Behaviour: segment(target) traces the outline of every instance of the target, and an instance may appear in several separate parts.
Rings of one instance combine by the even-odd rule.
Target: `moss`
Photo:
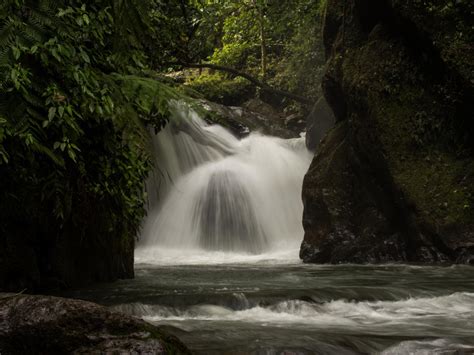
[[[379,98],[372,101],[377,103],[375,107],[375,116],[380,124],[380,138],[384,147],[384,152],[396,183],[403,191],[408,200],[416,203],[417,209],[428,223],[440,227],[445,227],[456,224],[470,225],[474,221],[473,192],[474,181],[472,178],[474,170],[474,162],[470,159],[459,157],[454,152],[444,149],[437,138],[447,130],[438,129],[443,125],[433,127],[430,122],[439,122],[438,118],[430,111],[430,107],[426,107],[426,102],[432,102],[425,90],[419,87],[407,87],[395,98]]]
[[[398,183],[407,193],[410,200],[416,201],[419,209],[428,222],[440,226],[449,226],[455,224],[470,224],[474,221],[473,194],[472,188],[474,180],[468,173],[474,172],[474,162],[467,160],[458,160],[444,153],[432,152],[431,156],[427,156],[423,159],[408,159],[394,177]]]
[[[201,94],[205,98],[211,101],[227,105],[241,105],[241,104],[255,95],[255,87],[245,79],[239,77],[230,79],[219,73],[210,74],[207,72],[204,73],[187,81],[185,85],[190,89]]]
[[[376,133],[395,183],[428,224],[441,228],[457,225],[472,225],[474,218],[474,163],[468,155],[459,154],[457,142],[462,140],[455,128],[449,101],[443,94],[449,91],[449,84],[427,86],[423,68],[417,67],[405,59],[410,56],[398,42],[390,43],[376,39],[361,48],[346,51],[343,67],[346,90],[350,90],[352,108],[358,110],[367,104],[371,121],[364,121],[363,125],[372,125],[371,130]]]
[[[191,108],[198,113],[201,118],[207,122],[210,123],[218,124],[226,128],[229,128],[229,123],[225,114],[221,111],[219,111],[219,108],[214,106],[215,104],[211,102],[205,100],[199,101],[201,100],[195,100],[190,103]],[[203,105],[212,105],[211,109],[206,109]]]
[[[422,121],[424,126],[429,119],[434,117],[422,103],[428,101],[423,89],[414,87],[406,89],[395,99],[384,99],[379,97],[375,106],[375,117],[380,123],[379,136],[384,148],[384,153],[396,183],[403,191],[408,200],[416,203],[417,209],[428,223],[442,227],[458,224],[470,224],[474,221],[473,190],[474,182],[472,178],[474,170],[474,162],[470,159],[459,157],[453,152],[443,149],[435,141],[429,142],[430,133],[428,129],[419,126]],[[437,136],[436,132],[431,134],[433,138]]]

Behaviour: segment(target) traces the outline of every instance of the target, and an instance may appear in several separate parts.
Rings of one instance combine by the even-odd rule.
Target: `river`
[[[394,265],[378,266],[332,265],[304,265],[297,261],[263,260],[227,264],[161,265],[138,264],[136,270],[136,278],[77,291],[70,296],[96,301],[121,311],[141,317],[154,324],[164,326],[197,353],[206,354],[348,354],[371,353],[394,354],[474,354],[474,283],[472,266],[441,267],[437,266]]]
[[[302,180],[312,158],[304,145],[304,138],[285,140],[256,133],[240,140],[220,126],[206,124],[192,109],[181,103],[175,103],[172,122],[152,141],[156,162],[155,173],[148,182],[149,203],[148,214],[136,252],[136,278],[72,292],[69,296],[91,300],[167,328],[198,354],[348,354],[371,353],[394,354],[474,354],[474,269],[469,266],[443,266],[397,265],[369,266],[343,265],[304,265],[298,258],[298,249],[303,236],[301,190]]]

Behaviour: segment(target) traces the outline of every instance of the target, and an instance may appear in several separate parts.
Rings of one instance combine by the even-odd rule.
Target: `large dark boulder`
[[[90,302],[46,296],[14,295],[0,294],[0,354],[6,354],[106,354],[189,354],[189,350],[175,337],[167,334],[158,328],[143,321],[120,313],[110,311],[106,308]]]
[[[305,262],[331,263],[348,262],[449,262],[474,263],[474,123],[471,116],[474,109],[474,51],[472,44],[474,34],[469,21],[474,5],[468,1],[449,2],[443,5],[436,1],[328,0],[325,19],[324,40],[328,62],[322,85],[324,94],[336,117],[338,124],[322,141],[304,181],[303,191],[305,235],[300,254]]]
[[[321,97],[314,106],[309,114],[306,119],[306,147],[311,151],[315,151],[318,145],[321,140],[326,134],[335,124],[335,117],[333,112],[331,108],[324,97]]]

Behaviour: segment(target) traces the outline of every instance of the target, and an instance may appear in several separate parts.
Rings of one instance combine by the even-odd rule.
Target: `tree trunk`
[[[261,50],[261,68],[262,78],[264,79],[266,78],[267,68],[267,58],[266,43],[265,30],[264,19],[262,10],[258,7],[257,8],[260,28]]]
[[[267,70],[267,55],[266,44],[265,27],[264,14],[262,8],[258,5],[256,0],[253,0],[253,5],[256,11],[257,11],[257,15],[259,24],[260,36],[261,58],[261,71],[262,77],[265,81]]]

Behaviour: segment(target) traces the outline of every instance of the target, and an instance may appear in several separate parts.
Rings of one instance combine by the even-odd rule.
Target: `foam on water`
[[[353,332],[358,333],[363,332],[371,334],[385,335],[392,334],[409,336],[416,331],[418,335],[433,336],[440,334],[451,334],[455,336],[471,336],[474,325],[474,293],[458,292],[447,296],[412,298],[396,301],[352,302],[345,300],[338,300],[322,303],[316,303],[299,300],[287,300],[268,305],[253,305],[246,298],[244,294],[234,294],[235,300],[233,308],[210,304],[200,304],[182,308],[169,307],[158,305],[131,304],[116,306],[122,311],[136,315],[153,322],[180,322],[192,320],[199,321],[218,321],[251,323],[294,326],[302,325],[322,329],[343,329],[347,333]]]
[[[139,268],[141,264],[166,265],[216,265],[229,264],[284,265],[293,265],[302,264],[298,256],[299,250],[299,241],[295,241],[293,244],[289,243],[284,243],[280,249],[277,243],[273,251],[269,251],[259,254],[253,254],[240,252],[211,251],[197,248],[191,248],[185,249],[165,247],[159,245],[140,250],[135,257],[135,262]]]

